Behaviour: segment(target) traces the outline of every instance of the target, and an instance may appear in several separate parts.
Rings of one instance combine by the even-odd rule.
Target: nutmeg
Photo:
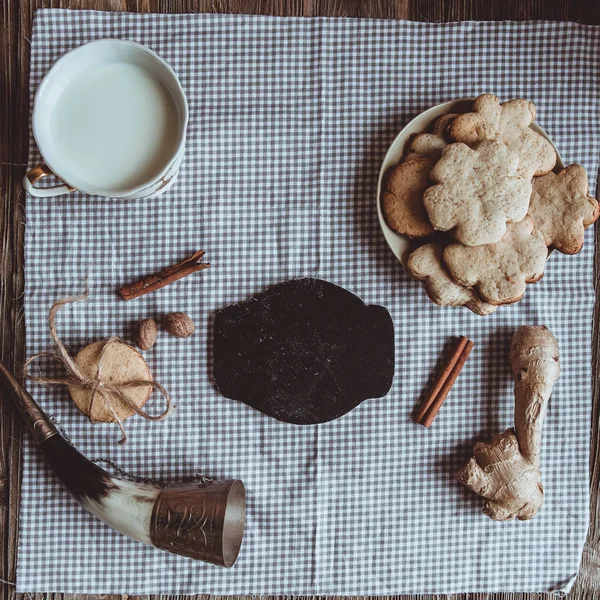
[[[194,323],[188,315],[182,312],[173,312],[164,316],[163,323],[164,329],[171,335],[182,338],[186,338],[190,336],[194,333],[195,329]]]
[[[143,350],[148,350],[155,344],[157,336],[157,325],[153,318],[147,318],[138,322],[135,328],[135,342],[138,347]]]

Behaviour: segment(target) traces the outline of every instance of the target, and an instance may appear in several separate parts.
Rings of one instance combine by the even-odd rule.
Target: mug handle
[[[36,197],[52,197],[70,193],[76,190],[74,188],[65,183],[61,185],[54,186],[46,188],[38,188],[34,187],[35,183],[42,178],[54,174],[46,165],[41,164],[27,172],[23,179],[23,186],[25,191]]]

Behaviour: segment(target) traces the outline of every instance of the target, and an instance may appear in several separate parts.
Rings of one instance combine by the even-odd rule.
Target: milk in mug
[[[74,78],[59,96],[52,114],[51,133],[58,161],[55,168],[72,173],[91,187],[118,191],[138,186],[158,175],[176,148],[179,127],[177,110],[170,92],[142,66],[125,63],[113,63],[92,67]]]

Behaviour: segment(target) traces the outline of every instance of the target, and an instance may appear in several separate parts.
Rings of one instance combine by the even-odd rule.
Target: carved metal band
[[[151,525],[151,541],[156,547],[178,554],[227,567],[223,554],[223,529],[229,491],[233,482],[228,480],[220,480],[192,486],[188,484],[174,484],[166,486],[159,494],[154,506]]]
[[[22,417],[24,421],[30,429],[37,443],[41,444],[49,438],[59,433],[56,427],[53,425],[27,392],[20,390],[17,393],[20,401],[18,404]]]

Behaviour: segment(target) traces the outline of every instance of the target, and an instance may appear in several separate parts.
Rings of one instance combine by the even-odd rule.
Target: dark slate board
[[[244,402],[263,413],[285,422],[300,424],[324,423],[344,415],[366,399],[385,396],[391,387],[394,371],[394,334],[393,323],[387,309],[376,305],[366,306],[357,296],[340,287],[322,280],[307,278],[281,283],[241,304],[230,306],[216,313],[214,327],[214,375],[217,388],[226,397]]]

